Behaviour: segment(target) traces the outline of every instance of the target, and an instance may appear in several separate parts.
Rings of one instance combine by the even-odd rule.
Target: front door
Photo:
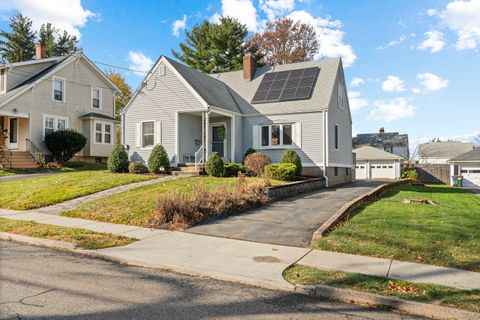
[[[221,124],[215,124],[211,126],[212,138],[212,145],[211,147],[212,153],[217,151],[222,158],[225,156],[225,125]]]
[[[9,121],[8,140],[8,148],[11,149],[18,149],[18,118],[10,118]]]

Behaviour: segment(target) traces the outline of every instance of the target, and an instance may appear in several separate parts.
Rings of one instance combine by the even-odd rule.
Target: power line
[[[142,71],[125,67],[118,66],[110,64],[97,61],[88,59],[91,61],[97,64],[98,64],[106,66],[113,68],[129,71],[141,73],[145,74],[149,74],[148,73],[147,71]]]

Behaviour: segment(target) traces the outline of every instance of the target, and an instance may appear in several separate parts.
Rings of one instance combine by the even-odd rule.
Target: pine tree
[[[174,56],[189,66],[197,70],[208,73],[213,73],[240,70],[242,67],[244,53],[248,51],[255,53],[258,51],[244,45],[245,39],[248,34],[247,27],[234,18],[226,17],[220,17],[218,25],[208,21],[195,25],[191,31],[185,31],[186,37],[185,43],[179,43],[181,53],[171,50]],[[257,57],[257,61],[262,60]]]
[[[58,31],[56,28],[52,27],[51,23],[45,23],[47,24],[42,24],[39,34],[40,42],[40,44],[45,45],[46,49],[46,53],[47,57],[51,57],[55,55],[55,37]]]
[[[57,56],[61,56],[65,55],[70,54],[78,50],[77,43],[78,45],[78,40],[76,36],[70,35],[65,30],[59,35],[54,47],[54,55]]]
[[[19,14],[18,14],[10,19],[10,25],[11,32],[5,31],[4,30],[0,31],[0,54],[2,62],[7,62],[12,63],[30,60],[34,57],[35,51],[35,43],[36,33],[32,29],[32,22],[29,18]]]
[[[76,36],[69,35],[67,31],[64,30],[61,34],[58,28],[52,27],[51,23],[46,23],[41,26],[39,35],[40,37],[40,43],[46,46],[46,53],[47,57],[68,55],[76,51],[77,49],[78,40]]]

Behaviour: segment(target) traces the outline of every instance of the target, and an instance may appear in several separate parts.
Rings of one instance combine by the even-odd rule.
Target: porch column
[[[208,159],[209,155],[209,143],[210,139],[209,134],[209,111],[207,111],[205,115],[205,141],[204,145],[205,151],[205,163]]]
[[[230,133],[231,140],[230,146],[231,150],[231,157],[230,162],[235,162],[235,114],[233,114],[231,118],[231,126],[230,124],[231,134]]]

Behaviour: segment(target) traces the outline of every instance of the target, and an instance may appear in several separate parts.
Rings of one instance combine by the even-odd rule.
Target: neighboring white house
[[[132,160],[146,162],[154,144],[162,144],[171,158],[172,166],[203,163],[213,151],[218,152],[226,161],[241,162],[247,149],[252,148],[266,153],[277,163],[285,149],[295,149],[303,161],[303,174],[314,176],[327,176],[330,185],[352,181],[353,160],[351,135],[352,124],[341,58],[257,68],[253,56],[246,54],[243,63],[243,70],[209,75],[195,70],[164,56],[160,57],[135,93],[123,112],[123,141]]]
[[[421,164],[448,164],[449,160],[460,155],[472,150],[474,146],[470,143],[465,143],[457,141],[440,141],[436,142],[431,142],[420,144],[418,148],[419,162]]]
[[[45,135],[51,132],[62,129],[75,129],[87,137],[87,145],[76,157],[80,159],[92,161],[104,159],[109,155],[115,143],[115,116],[114,99],[117,88],[82,52],[60,57],[45,58],[45,48],[37,45],[37,60],[0,65],[0,132],[6,133],[8,137],[6,143],[0,151],[0,166],[25,167],[36,167],[39,155],[44,154],[48,156],[49,152],[46,148],[44,142]]]
[[[463,186],[467,188],[480,188],[480,147],[476,147],[470,151],[449,160],[450,166],[451,175],[454,176],[459,175],[463,176]]]
[[[399,179],[401,175],[401,163],[404,159],[403,157],[369,146],[364,146],[352,151],[356,156],[356,160],[355,179]]]

